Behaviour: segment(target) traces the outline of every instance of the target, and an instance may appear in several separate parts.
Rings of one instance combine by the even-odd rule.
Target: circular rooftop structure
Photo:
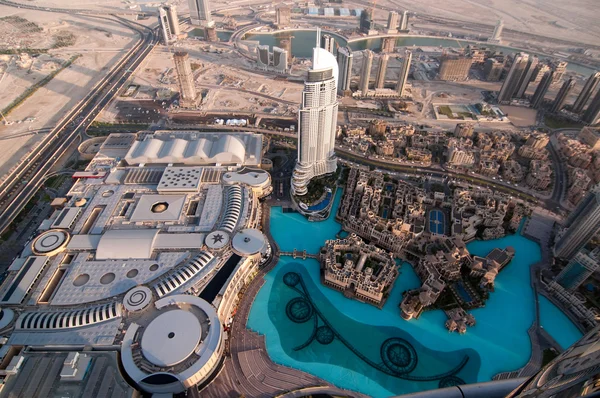
[[[240,231],[233,237],[232,244],[234,251],[243,256],[247,256],[264,252],[267,247],[267,242],[263,233],[257,229],[252,229],[244,229]]]
[[[202,328],[199,321],[193,313],[183,310],[177,309],[166,312],[160,315],[149,324],[144,332],[141,342],[142,351],[146,359],[155,365],[162,367],[169,367],[181,363],[193,353],[200,341],[202,333]]]
[[[57,254],[64,250],[70,239],[70,234],[66,231],[58,229],[53,229],[44,232],[37,237],[35,239],[32,243],[32,252],[37,255],[52,256]]]
[[[144,286],[136,286],[127,292],[123,300],[124,307],[129,311],[135,312],[136,311],[140,311],[144,309],[149,305],[152,300],[152,291],[148,287]]]
[[[220,249],[224,247],[229,243],[230,239],[229,234],[226,232],[221,230],[217,230],[210,233],[206,236],[205,241],[206,246],[210,249],[216,250]]]
[[[223,328],[214,307],[206,301],[196,296],[182,294],[166,296],[153,303],[156,310],[143,317],[137,317],[136,321],[130,324],[123,338],[121,349],[121,359],[125,372],[144,392],[152,394],[178,394],[194,386],[205,382],[215,375],[222,358],[224,347]]]

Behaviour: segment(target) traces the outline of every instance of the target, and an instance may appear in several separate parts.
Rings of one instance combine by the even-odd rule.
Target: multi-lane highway
[[[137,23],[114,15],[112,19],[135,31],[139,34],[139,40],[102,80],[98,82],[83,100],[67,115],[59,123],[21,164],[10,173],[0,185],[0,233],[5,230],[42,185],[45,176],[65,153],[78,137],[92,122],[98,114],[128,80],[130,75],[153,49],[158,39],[156,31]],[[50,9],[30,6],[24,7],[23,5],[0,0],[0,4],[37,9],[41,11],[79,13],[71,10]],[[99,18],[110,19],[105,17],[94,17]]]

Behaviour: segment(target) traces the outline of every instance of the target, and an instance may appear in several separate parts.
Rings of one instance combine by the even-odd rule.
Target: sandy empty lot
[[[0,107],[4,107],[25,90],[33,83],[40,80],[49,73],[53,62],[63,61],[78,55],[77,60],[69,67],[60,72],[54,79],[38,90],[22,104],[11,112],[7,119],[14,124],[7,125],[0,124],[0,144],[2,148],[0,159],[0,175],[4,175],[12,167],[35,145],[39,142],[44,133],[34,133],[40,129],[53,127],[66,113],[86,95],[99,79],[103,77],[114,63],[124,55],[137,39],[136,33],[113,21],[86,16],[79,16],[33,11],[0,6],[0,18],[9,16],[13,22],[18,17],[34,23],[41,28],[41,31],[14,33],[15,39],[0,37],[3,48],[10,48],[10,39],[15,46],[46,49],[48,54],[38,55],[30,65],[26,61],[28,56],[15,55],[2,57],[0,64],[5,63],[4,72],[0,78]],[[67,30],[74,35],[68,46],[52,48],[54,41],[46,39]],[[17,123],[28,118],[35,118],[32,123]]]

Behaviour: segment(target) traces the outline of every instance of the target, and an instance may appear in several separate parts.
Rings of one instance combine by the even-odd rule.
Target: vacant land
[[[0,158],[0,177],[16,165],[44,136],[49,128],[53,127],[68,111],[73,108],[126,52],[138,40],[134,32],[111,20],[87,16],[79,16],[33,11],[0,6],[0,93],[0,109],[4,109],[12,102],[24,94],[29,94],[26,100],[13,109],[6,118],[7,124],[0,123],[0,140],[3,152]],[[54,77],[43,85],[38,84],[59,70]],[[74,60],[67,68],[60,70],[68,60]]]

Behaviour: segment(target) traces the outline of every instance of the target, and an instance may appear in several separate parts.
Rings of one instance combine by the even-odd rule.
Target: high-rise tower
[[[309,182],[314,177],[335,172],[337,165],[334,151],[337,122],[337,112],[338,108],[337,95],[338,65],[334,56],[324,49],[317,47],[313,49],[312,66],[305,81],[301,104],[298,114],[298,158],[293,174],[291,187],[293,195],[306,195]]]
[[[557,240],[554,247],[554,253],[556,257],[570,259],[590,241],[596,234],[600,232],[600,186],[596,186],[579,204],[575,210],[570,214],[565,224],[566,230]]]
[[[371,7],[361,11],[360,22],[360,31],[368,35],[375,34],[377,33],[375,29],[375,24],[373,20],[373,10]]]
[[[275,70],[280,73],[285,73],[289,70],[288,59],[288,55],[287,50],[274,46],[272,56],[272,63]]]
[[[339,76],[337,85],[338,89],[338,92],[342,95],[349,91],[350,91],[350,86],[352,74],[353,56],[352,50],[348,47],[339,47],[337,55],[337,59],[339,71]]]
[[[180,105],[184,107],[189,107],[195,105],[196,95],[193,73],[190,62],[188,52],[176,52],[173,57],[180,93]]]
[[[387,67],[389,56],[388,54],[382,54],[379,58],[379,63],[375,86],[376,89],[383,88],[384,88],[385,79],[387,68]]]
[[[412,57],[412,52],[409,50],[405,50],[405,55],[400,70],[397,84],[396,89],[400,97],[405,97],[405,92],[406,85],[408,78]]]
[[[539,62],[537,55],[529,58],[527,65],[524,71],[518,84],[518,88],[516,94],[516,98],[523,98],[530,82],[532,78],[534,72]]]
[[[163,39],[163,43],[166,45],[177,41],[180,30],[178,16],[177,18],[176,6],[172,5],[161,5],[158,9],[158,17]]]
[[[260,69],[267,70],[271,63],[271,56],[270,49],[268,45],[259,45],[257,48],[257,64]]]
[[[501,42],[502,38],[501,38],[504,25],[502,20],[498,20],[491,37],[487,41],[497,43]]]
[[[409,16],[408,15],[408,11],[404,10],[402,14],[402,18],[401,18],[399,30],[405,32],[409,30],[408,25]]]
[[[598,123],[600,118],[600,90],[598,90],[596,94],[593,98],[583,116],[582,120],[588,124],[592,125]]]
[[[574,78],[571,78],[565,82],[562,86],[558,93],[552,105],[550,112],[553,113],[558,113],[563,107],[568,95],[572,89],[575,85],[575,81]]]
[[[514,56],[512,65],[500,90],[498,97],[498,103],[510,103],[517,90],[523,74],[527,67],[529,60],[529,55],[524,53],[519,53]]]
[[[367,49],[363,53],[363,63],[361,69],[361,74],[360,78],[359,89],[362,93],[363,96],[367,96],[368,91],[371,71],[374,54],[372,51]]]
[[[555,71],[551,70],[545,74],[542,79],[535,91],[530,102],[532,108],[537,109],[542,105],[545,96],[552,82],[554,72]]]
[[[215,25],[213,20],[212,22],[209,0],[188,0],[188,4],[190,12],[190,21],[192,25],[196,25],[204,27],[211,26]]]
[[[322,36],[321,41],[321,47],[333,54],[334,53],[335,43],[335,38],[328,34],[326,34]]]
[[[590,76],[586,82],[581,92],[577,98],[573,106],[573,112],[577,113],[581,113],[592,94],[598,85],[600,81],[600,72],[598,71]]]
[[[283,7],[278,7],[276,10],[276,25],[278,28],[285,27],[289,25],[291,21],[291,10],[289,7],[281,6]]]
[[[398,32],[399,14],[395,11],[390,11],[388,17],[387,27],[387,31],[385,31],[389,34],[394,34]]]

